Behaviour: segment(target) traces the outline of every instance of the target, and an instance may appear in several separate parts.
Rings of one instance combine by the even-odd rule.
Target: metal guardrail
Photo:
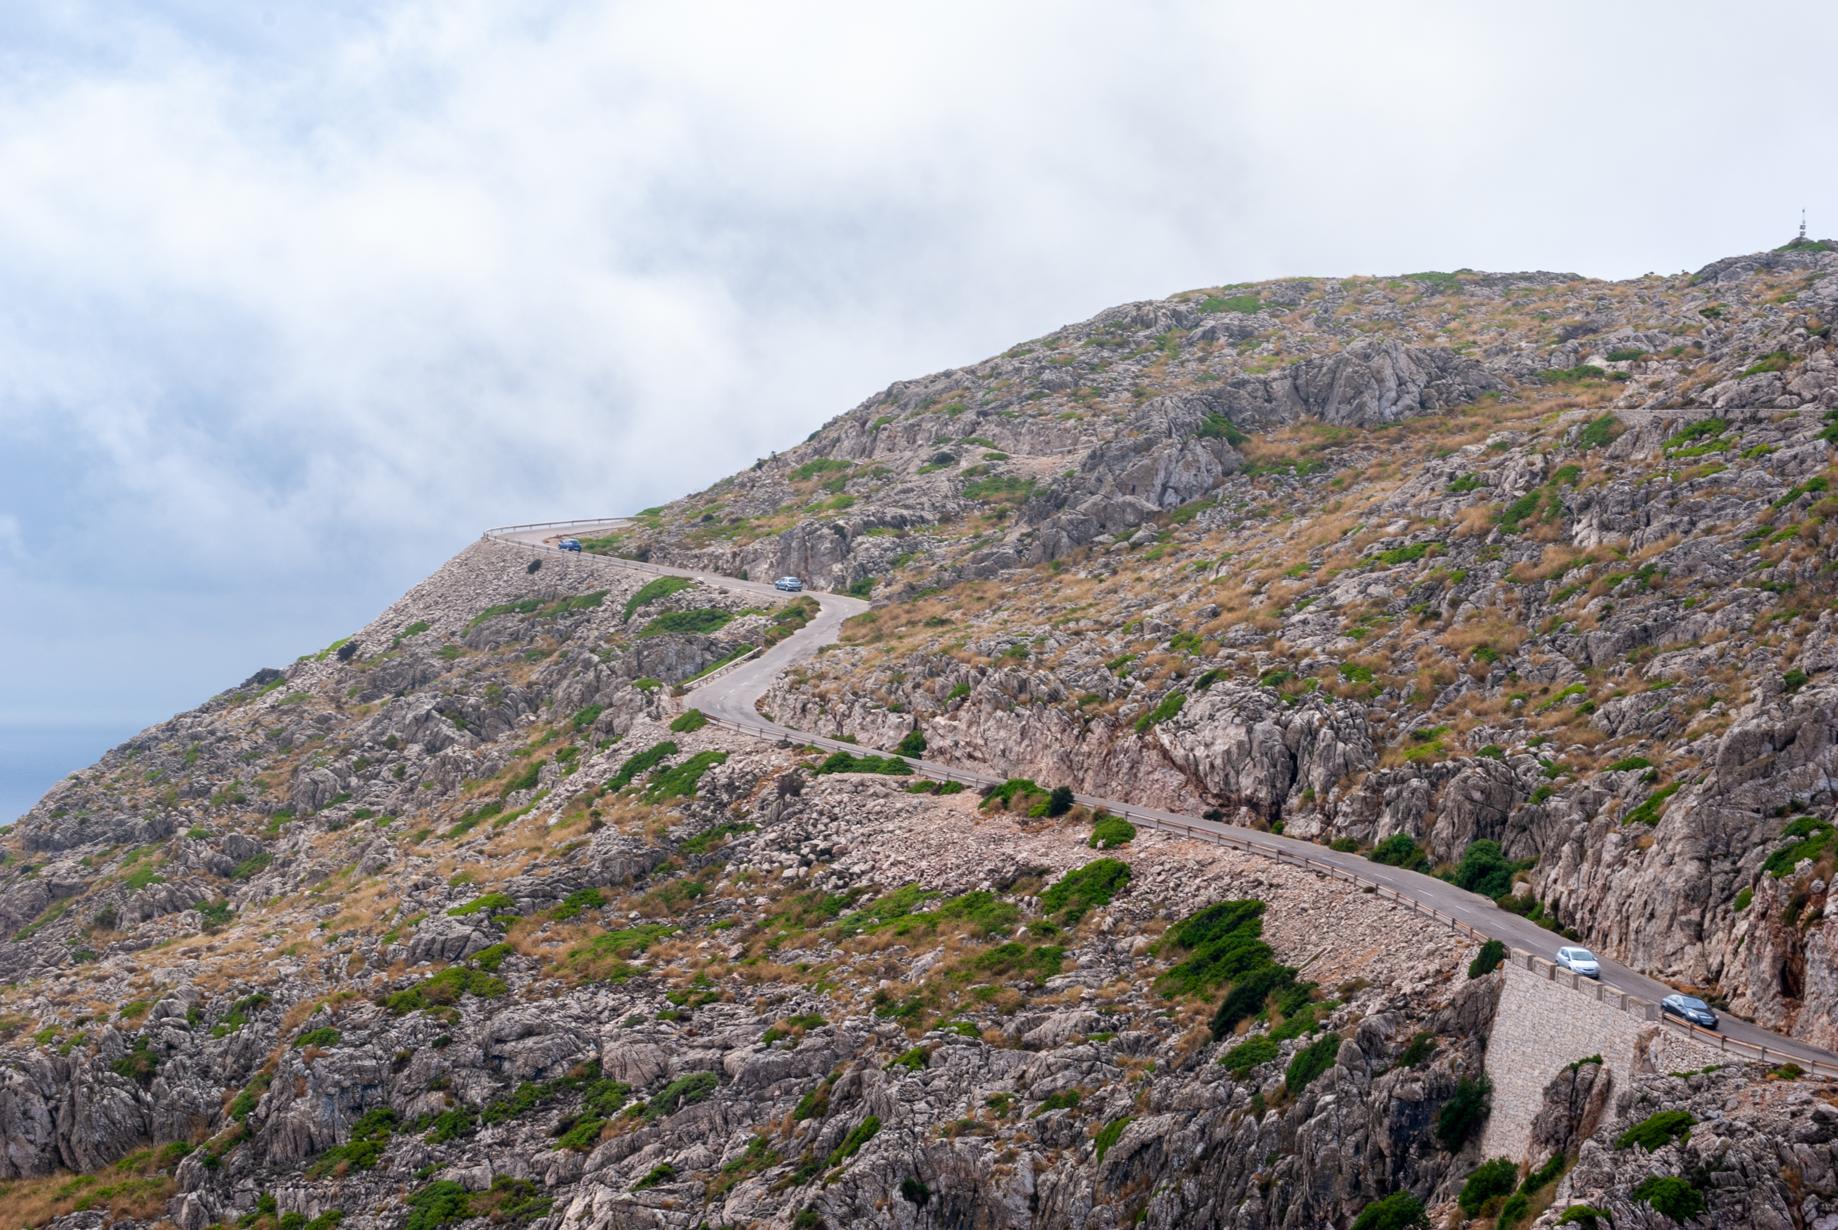
[[[688,693],[724,676],[743,664],[756,658],[764,652],[763,647],[755,646],[702,675],[693,678],[680,685],[681,690],[680,694]]]
[[[1238,835],[1163,818],[1090,796],[1074,795],[1077,801],[1154,829],[1256,855],[1359,886],[1469,938],[1485,942],[1492,938],[1466,921],[1428,905],[1400,891],[1337,864]],[[1595,1000],[1699,1042],[1713,1042],[1720,1052],[1764,1063],[1792,1063],[1819,1076],[1838,1077],[1838,1064],[1760,1044],[1751,1043],[1666,1015],[1654,1002],[1590,980]],[[565,555],[602,565],[661,575],[680,575],[687,570],[664,568],[628,558],[565,552],[549,545],[521,542],[503,537],[513,532],[611,524],[628,518],[617,517],[530,523],[487,529],[483,537],[535,551]],[[834,751],[862,753],[860,745],[808,734],[774,724],[752,724],[710,712],[710,722],[745,735],[776,742],[798,742]],[[1000,785],[1003,778],[904,758],[917,776],[981,787]],[[1568,979],[1558,978],[1558,966],[1528,950],[1508,945],[1508,959],[1535,973],[1543,966],[1547,980],[1567,983],[1574,992],[1586,993],[1576,974],[1567,970]],[[700,687],[763,651],[757,647],[751,652],[690,683],[689,688]]]
[[[1264,857],[1353,884],[1476,941],[1494,938],[1464,920],[1419,901],[1400,890],[1333,863],[1229,833],[1165,819],[1088,796],[1074,796],[1078,801],[1155,829]],[[1764,1045],[1754,1044],[1665,1015],[1654,1002],[1563,970],[1529,950],[1508,945],[1508,960],[1545,977],[1629,1015],[1699,1041],[1714,1042],[1720,1051],[1765,1063],[1792,1062],[1815,1074],[1838,1077],[1838,1065]],[[769,740],[800,743],[829,750],[861,754],[860,746],[775,725],[756,725],[709,713],[710,722],[742,734]],[[903,757],[917,776],[981,787],[999,785],[1003,779],[994,775],[955,769]]]

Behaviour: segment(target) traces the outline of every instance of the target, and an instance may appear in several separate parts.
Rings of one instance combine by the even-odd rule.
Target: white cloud
[[[268,640],[228,640],[210,666],[173,660],[149,695],[208,691],[268,644],[275,660],[315,629],[334,633],[491,521],[642,507],[751,462],[892,380],[979,357],[1127,298],[1277,274],[1542,266],[1615,274],[1676,267],[1779,241],[1798,205],[1836,196],[1824,145],[1821,54],[1838,22],[1827,10],[1748,11],[1741,31],[1793,25],[1765,58],[1727,55],[1731,19],[1710,5],[1550,6],[1535,13],[1459,6],[935,5],[908,7],[402,1],[285,15],[272,26],[173,0],[162,18],[74,0],[48,11],[0,81],[0,476],[15,527],[49,611],[127,602],[145,623],[144,663],[166,628],[198,612],[171,594],[205,592],[222,613],[287,593]],[[9,657],[54,632],[27,611],[12,616]],[[1773,199],[1747,168],[1792,165],[1792,198]],[[115,677],[137,652],[114,622],[106,638]]]

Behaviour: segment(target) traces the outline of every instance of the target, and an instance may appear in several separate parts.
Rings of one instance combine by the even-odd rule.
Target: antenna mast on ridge
[[[1799,229],[1798,239],[1802,241],[1806,240],[1807,235],[1806,212],[1804,206],[1802,209],[1802,218]]]

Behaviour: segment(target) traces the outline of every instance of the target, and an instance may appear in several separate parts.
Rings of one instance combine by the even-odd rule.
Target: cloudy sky
[[[1805,204],[1819,233],[1838,232],[1838,166],[1830,156],[1832,6],[1613,5],[805,4],[351,2],[41,0],[0,10],[0,820],[112,741],[244,677],[343,635],[491,523],[633,510],[701,485],[790,442],[892,380],[975,359],[1120,301],[1274,275],[1535,267],[1617,276],[1678,269],[1784,241]]]

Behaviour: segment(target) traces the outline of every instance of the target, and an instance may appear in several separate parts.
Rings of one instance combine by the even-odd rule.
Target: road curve
[[[1366,885],[1461,929],[1547,961],[1563,941],[1553,933],[1445,881],[1302,840],[1112,799],[1080,794],[1077,802],[1146,824],[1291,863]],[[838,638],[844,621],[869,609],[869,602],[840,594],[806,591],[820,603],[820,613],[800,631],[765,652],[726,668],[694,688],[695,706],[720,723],[757,737],[856,753],[859,746],[798,731],[761,717],[756,705],[783,670],[813,657]],[[1810,1070],[1838,1076],[1838,1055],[1723,1013],[1719,1033],[1691,1029],[1667,1017],[1666,1025],[1715,1045],[1731,1045],[1732,1057],[1778,1064],[1790,1060]],[[562,555],[554,544],[566,535],[586,535],[627,524],[617,518],[489,529],[485,537]],[[573,556],[584,564],[684,577],[747,596],[784,599],[770,584],[607,556]],[[1604,998],[1633,997],[1632,1012],[1654,1004],[1675,989],[1598,953]],[[1000,776],[908,756],[919,774],[981,787],[1001,783]]]

